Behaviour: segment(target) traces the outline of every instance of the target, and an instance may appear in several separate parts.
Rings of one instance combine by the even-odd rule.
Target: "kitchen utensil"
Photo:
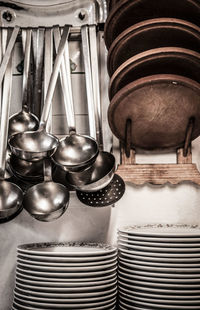
[[[34,161],[39,160],[46,157],[52,156],[56,149],[58,145],[58,139],[54,136],[46,132],[46,123],[50,112],[51,102],[55,87],[58,75],[61,62],[68,36],[70,27],[65,25],[63,32],[55,62],[54,67],[48,89],[42,114],[40,122],[39,130],[34,132],[29,132],[19,133],[15,135],[9,139],[9,145],[11,149],[12,153],[13,153],[18,157],[30,161]]]
[[[9,136],[13,135],[20,132],[29,131],[34,131],[38,129],[39,125],[39,120],[34,114],[30,113],[27,100],[28,102],[29,72],[30,65],[31,43],[31,34],[32,30],[30,29],[26,29],[28,30],[22,30],[22,37],[26,37],[25,43],[24,56],[25,54],[24,61],[23,82],[23,88],[22,95],[23,93],[22,106],[22,111],[12,116],[9,121]]]
[[[4,78],[3,93],[1,112],[0,131],[0,180],[0,222],[6,222],[14,218],[21,211],[21,207],[23,198],[23,193],[19,187],[15,184],[5,180],[5,174],[6,156],[7,146],[8,130],[9,116],[11,97],[12,73],[12,51],[11,53],[11,57],[8,63]],[[1,42],[4,44],[6,42]]]
[[[200,47],[200,28],[193,24],[184,20],[177,19],[171,18],[154,18],[156,19],[146,20],[132,26],[127,29],[116,38],[109,49],[107,61],[109,75],[111,76],[118,67],[127,60],[137,54],[145,51],[151,49],[163,47],[179,47],[193,50],[199,53]]]
[[[136,55],[132,57],[122,64],[114,73],[111,79],[109,87],[109,95],[111,100],[117,92],[125,86],[133,81],[146,76],[156,74],[174,74],[184,76],[194,80],[200,82],[199,74],[200,66],[200,54],[194,51],[186,49],[181,48],[167,47],[163,47],[146,51]]]
[[[181,3],[177,0],[170,0],[166,2],[165,0],[161,0],[158,2],[154,0],[150,2],[147,0],[134,0],[136,1],[123,0],[118,3],[112,10],[109,15],[106,22],[105,27],[104,35],[107,48],[109,48],[116,37],[126,29],[131,26],[139,22],[149,19],[165,17],[176,18],[182,19],[188,21],[197,25],[200,25],[199,19],[200,9],[200,4],[198,0],[182,0]]]
[[[10,166],[13,172],[17,177],[23,179],[21,180],[25,180],[33,182],[37,181],[42,181],[43,179],[43,160],[44,159],[33,162],[23,160],[17,157],[13,154],[11,154],[10,159]],[[48,27],[45,31],[45,49],[44,54],[45,52],[44,73],[44,99],[45,99],[51,74],[52,70],[53,49],[52,42],[52,29]],[[49,119],[48,118],[47,127],[47,131],[48,131],[49,124],[51,124],[51,120]],[[54,164],[52,167],[52,173],[55,169]]]
[[[65,107],[67,118],[69,130],[69,134],[65,138],[61,140],[53,157],[54,162],[58,165],[65,170],[75,171],[79,171],[91,166],[94,162],[98,154],[98,147],[97,142],[92,137],[86,136],[76,134],[75,125],[72,96],[71,91],[70,71],[69,63],[65,66],[64,59],[61,65],[61,73],[62,91],[63,89]],[[57,49],[59,44],[60,36],[60,32],[57,26],[54,30],[54,36],[56,48]],[[66,63],[70,62],[68,57],[68,59],[66,59]],[[65,73],[67,69],[67,74]]]
[[[152,150],[176,148],[184,144],[186,131],[191,117],[193,120],[193,129],[191,139],[194,139],[199,136],[200,129],[198,124],[200,116],[199,111],[199,106],[200,84],[190,79],[181,76],[160,74],[162,75],[154,75],[142,78],[127,85],[116,94],[112,100],[108,110],[108,119],[112,132],[122,141],[126,143],[126,130],[127,120],[130,124],[130,144],[132,148],[136,147],[144,149]]]
[[[36,185],[29,188],[24,197],[23,203],[24,207],[32,216],[38,220],[47,222],[52,221],[60,217],[66,210],[68,206],[69,202],[69,192],[65,186],[61,184],[53,182],[52,179],[51,162],[50,164],[49,159],[44,159],[44,182]]]

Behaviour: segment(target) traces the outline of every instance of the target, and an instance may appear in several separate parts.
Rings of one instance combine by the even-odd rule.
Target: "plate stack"
[[[38,243],[36,244],[27,244],[18,247],[18,252],[16,274],[16,283],[14,293],[13,310],[42,310],[46,309],[50,310],[61,309],[86,309],[90,310],[105,309],[115,309],[117,284],[117,252],[116,248],[106,245],[89,243]]]
[[[200,228],[183,225],[149,225],[147,226],[140,226],[128,227],[120,229],[118,237],[119,257],[118,283],[120,308],[125,310],[132,309],[144,310],[151,309],[177,309],[181,310],[200,309]]]

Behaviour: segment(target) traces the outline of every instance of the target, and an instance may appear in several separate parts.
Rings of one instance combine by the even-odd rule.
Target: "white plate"
[[[127,276],[127,274],[126,273],[119,270],[118,275],[119,279],[123,280],[121,281],[130,285],[137,284],[137,285],[153,287],[166,288],[175,288],[196,289],[200,289],[200,279],[191,279],[187,280],[183,279],[179,280],[175,279],[158,278],[141,276],[133,275],[135,276]]]
[[[199,276],[200,278],[200,268],[173,268],[149,266],[139,265],[134,264],[134,261],[130,263],[125,262],[121,260],[119,260],[119,264],[122,266],[124,266],[132,270],[138,270],[150,272],[157,272],[165,274],[168,273],[174,273],[174,275],[179,274],[191,274],[191,275],[195,274]]]
[[[114,307],[112,307],[114,303],[112,303],[107,306],[98,307],[88,308],[85,309],[89,310],[116,310],[116,309],[115,305]],[[36,310],[36,308],[30,307],[26,307],[24,308],[20,308],[20,309],[31,310]],[[16,309],[13,305],[12,308],[12,310],[19,310],[19,307],[20,306],[15,306],[17,307]]]
[[[84,304],[84,305],[77,304],[79,305],[70,304],[64,305],[64,309],[77,309],[78,306],[78,309],[85,309],[87,306],[87,310],[99,310],[108,309],[110,310],[110,306],[111,307],[116,304],[116,299],[115,297],[113,298],[107,302],[100,303],[90,304],[88,306]],[[47,310],[45,309],[52,310],[59,309],[63,309],[63,305],[61,308],[59,305],[54,305],[53,308],[48,307],[42,307],[42,305],[39,306],[40,308],[38,309],[38,308],[37,304],[36,306],[34,305],[26,304],[25,306],[14,300],[13,305],[14,303],[14,306],[22,308],[20,309],[29,310]],[[93,308],[90,308],[91,307]],[[114,308],[115,310],[115,307]]]
[[[123,227],[118,229],[119,232],[135,235],[155,237],[176,237],[174,238],[181,237],[196,237],[200,238],[200,227],[197,225],[174,224],[149,224],[147,225],[139,225]]]
[[[183,274],[167,273],[149,272],[145,271],[135,270],[128,269],[123,267],[124,266],[119,265],[119,266],[118,270],[122,270],[126,272],[128,277],[129,276],[131,275],[129,274],[138,275],[150,277],[167,278],[165,279],[169,278],[172,282],[172,280],[183,279],[200,279],[200,278],[199,274]]]
[[[20,268],[28,270],[47,272],[73,272],[71,273],[78,272],[87,272],[98,271],[108,269],[113,267],[116,266],[117,262],[118,261],[115,261],[110,264],[106,264],[102,265],[81,267],[62,267],[46,266],[42,266],[29,264],[25,264],[20,262],[18,262],[17,266]]]
[[[105,304],[109,302],[112,302],[112,299],[116,296],[117,292],[115,289],[115,292],[105,296],[102,296],[94,298],[84,298],[77,299],[79,298],[73,299],[59,299],[39,298],[34,297],[30,296],[26,296],[15,291],[14,293],[15,293],[14,298],[18,300],[23,303],[27,302],[27,304],[40,306],[47,307],[51,307],[62,306],[69,305],[69,304],[78,306],[81,304],[88,305],[89,306]]]
[[[113,278],[114,277],[115,277],[117,272],[117,268],[113,268],[110,272],[110,274],[106,274],[97,276],[91,276],[90,278],[90,274],[88,277],[82,278],[81,276],[76,278],[66,278],[68,279],[62,278],[54,278],[56,277],[51,278],[43,276],[41,277],[25,274],[22,272],[18,270],[16,270],[16,275],[24,279],[27,279],[37,281],[53,283],[60,282],[58,283],[74,282],[78,283],[87,282],[95,282]]]
[[[18,247],[18,252],[23,253],[29,253],[37,255],[54,256],[67,256],[65,257],[72,256],[77,256],[81,257],[86,256],[94,256],[105,255],[110,254],[117,251],[115,247],[103,244],[91,243],[82,243],[74,242],[62,243],[58,243],[54,242],[56,243],[39,243],[27,244],[19,246]]]
[[[30,253],[18,252],[18,257],[21,258],[28,260],[34,261],[54,263],[79,263],[81,264],[89,262],[99,264],[99,262],[105,262],[103,261],[114,258],[118,257],[116,252],[110,254],[98,256],[87,256],[77,257],[73,256],[65,257],[53,256],[37,255],[33,254],[33,256],[30,251]]]
[[[172,248],[158,247],[142,246],[134,245],[124,242],[119,241],[118,244],[119,248],[124,247],[124,248],[136,251],[154,253],[159,253],[157,254],[165,253],[169,254],[174,253],[181,253],[182,257],[184,253],[184,255],[189,253],[193,254],[197,253],[196,254],[200,255],[200,248]],[[151,255],[150,253],[149,256]]]
[[[22,263],[33,265],[58,267],[84,267],[99,266],[107,264],[116,262],[117,258],[116,254],[113,258],[99,261],[85,262],[78,262],[74,263],[66,262],[54,262],[53,260],[50,262],[46,261],[44,262],[40,260],[37,261],[25,258],[26,259],[18,257],[17,260],[17,262]]]
[[[116,281],[117,277],[116,275],[112,276],[112,278],[108,279],[104,279],[99,281],[87,282],[81,282],[81,278],[79,282],[49,282],[39,281],[24,279],[25,278],[18,276],[20,275],[16,275],[16,283],[18,283],[25,286],[31,286],[40,288],[42,290],[55,290],[59,289],[62,290],[67,289],[67,290],[71,289],[83,291],[87,288],[91,290],[94,290],[96,286],[97,287],[106,285],[110,285]]]
[[[45,278],[57,278],[65,278],[65,280],[67,279],[81,277],[92,278],[90,277],[101,276],[106,275],[111,273],[117,269],[117,267],[111,268],[110,269],[93,272],[76,272],[66,273],[62,272],[60,273],[35,271],[31,270],[26,270],[19,267],[17,267],[16,270],[21,272],[21,274],[28,274],[32,276],[41,276]]]
[[[199,264],[195,263],[187,263],[183,264],[181,263],[177,263],[169,262],[171,263],[160,262],[156,262],[146,261],[128,258],[121,256],[119,256],[119,261],[130,263],[138,265],[149,266],[151,266],[155,268],[160,267],[165,267],[170,268],[170,267],[174,268],[178,267],[179,268],[188,268],[186,267],[193,268],[200,268],[200,262]]]
[[[180,243],[162,242],[158,242],[142,241],[138,241],[130,239],[129,237],[127,238],[121,236],[118,238],[118,242],[122,242],[127,244],[129,245],[133,245],[139,247],[145,246],[148,247],[159,247],[166,248],[167,251],[170,247],[170,249],[179,248],[185,249],[192,248],[200,248],[200,243]]]
[[[117,277],[116,280],[111,282],[107,284],[95,286],[75,287],[61,288],[63,287],[45,287],[29,285],[22,283],[20,283],[16,278],[16,287],[19,288],[27,290],[31,290],[33,292],[39,292],[39,294],[44,293],[49,293],[53,294],[58,293],[58,294],[65,293],[76,293],[89,292],[102,291],[106,290],[111,287],[117,284],[116,283]]]
[[[15,293],[17,293],[21,294],[27,298],[35,299],[35,298],[41,301],[43,300],[50,301],[55,300],[55,302],[61,302],[64,300],[72,299],[72,302],[80,298],[91,300],[93,300],[93,298],[100,297],[102,298],[116,291],[116,281],[115,283],[115,287],[110,288],[94,292],[80,292],[55,293],[49,292],[51,293],[45,292],[39,292],[28,290],[24,288],[15,287]]]
[[[129,247],[127,250],[127,246],[119,245],[119,251],[130,254],[135,255],[145,256],[152,257],[156,257],[181,258],[196,258],[200,259],[200,252],[198,253],[167,253],[169,252],[163,253],[157,252],[153,252],[137,251]]]

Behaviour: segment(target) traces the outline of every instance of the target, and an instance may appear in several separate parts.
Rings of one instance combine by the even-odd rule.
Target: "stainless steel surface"
[[[10,118],[9,125],[9,136],[13,135],[20,132],[30,131],[34,131],[38,129],[39,125],[39,121],[38,119],[34,114],[30,113],[28,105],[28,92],[29,74],[30,66],[31,44],[31,35],[32,31],[31,29],[27,29],[27,31],[23,30],[22,31],[22,40],[25,44],[24,55],[24,61],[23,82],[23,87],[22,92],[23,96],[22,103],[22,109],[19,113],[15,114]]]
[[[20,188],[16,185],[5,180],[4,180],[6,161],[8,130],[9,116],[11,97],[12,73],[12,51],[11,56],[9,60],[4,79],[3,92],[2,104],[0,126],[0,179],[1,177],[0,184],[0,220],[5,219],[17,213],[21,206],[23,198],[23,193]],[[2,45],[5,44],[4,39],[6,39],[6,36],[3,36],[2,41]]]
[[[56,149],[58,145],[58,139],[54,136],[46,132],[46,124],[50,111],[52,98],[53,96],[62,59],[67,42],[69,33],[69,29],[70,27],[66,25],[63,32],[55,62],[48,89],[47,94],[45,99],[45,103],[41,117],[40,123],[39,130],[34,132],[29,132],[19,133],[9,139],[9,143],[12,153],[18,157],[30,161],[36,161],[46,157],[52,156]]]
[[[23,203],[24,207],[32,216],[38,220],[48,222],[56,219],[60,217],[64,213],[68,206],[69,202],[69,192],[65,186],[61,184],[52,181],[52,169],[51,164],[48,159],[44,159],[44,182],[38,184],[28,189],[25,195]]]
[[[98,154],[98,147],[97,143],[92,137],[86,136],[76,134],[75,125],[73,106],[71,91],[71,84],[70,77],[69,66],[65,66],[64,60],[61,65],[61,79],[62,87],[64,98],[65,109],[67,117],[68,124],[69,130],[69,134],[65,138],[61,140],[56,151],[53,156],[55,163],[65,170],[68,171],[78,171],[82,170],[87,167],[93,164]],[[60,37],[59,28],[54,28],[54,36],[56,48],[57,50]],[[66,60],[69,61],[69,59]]]

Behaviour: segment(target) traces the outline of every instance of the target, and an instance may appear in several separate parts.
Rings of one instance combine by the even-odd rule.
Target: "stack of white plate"
[[[98,310],[103,309],[115,309],[117,288],[117,252],[116,248],[106,245],[101,244],[69,243],[38,243],[36,244],[27,244],[18,247],[18,252],[16,274],[16,283],[14,293],[13,310],[33,310],[78,309]]]
[[[118,236],[119,258],[118,280],[119,300],[120,309],[136,309],[140,310],[155,309],[176,309],[183,310],[200,309],[200,228],[186,225],[148,225],[129,227],[119,229]]]

